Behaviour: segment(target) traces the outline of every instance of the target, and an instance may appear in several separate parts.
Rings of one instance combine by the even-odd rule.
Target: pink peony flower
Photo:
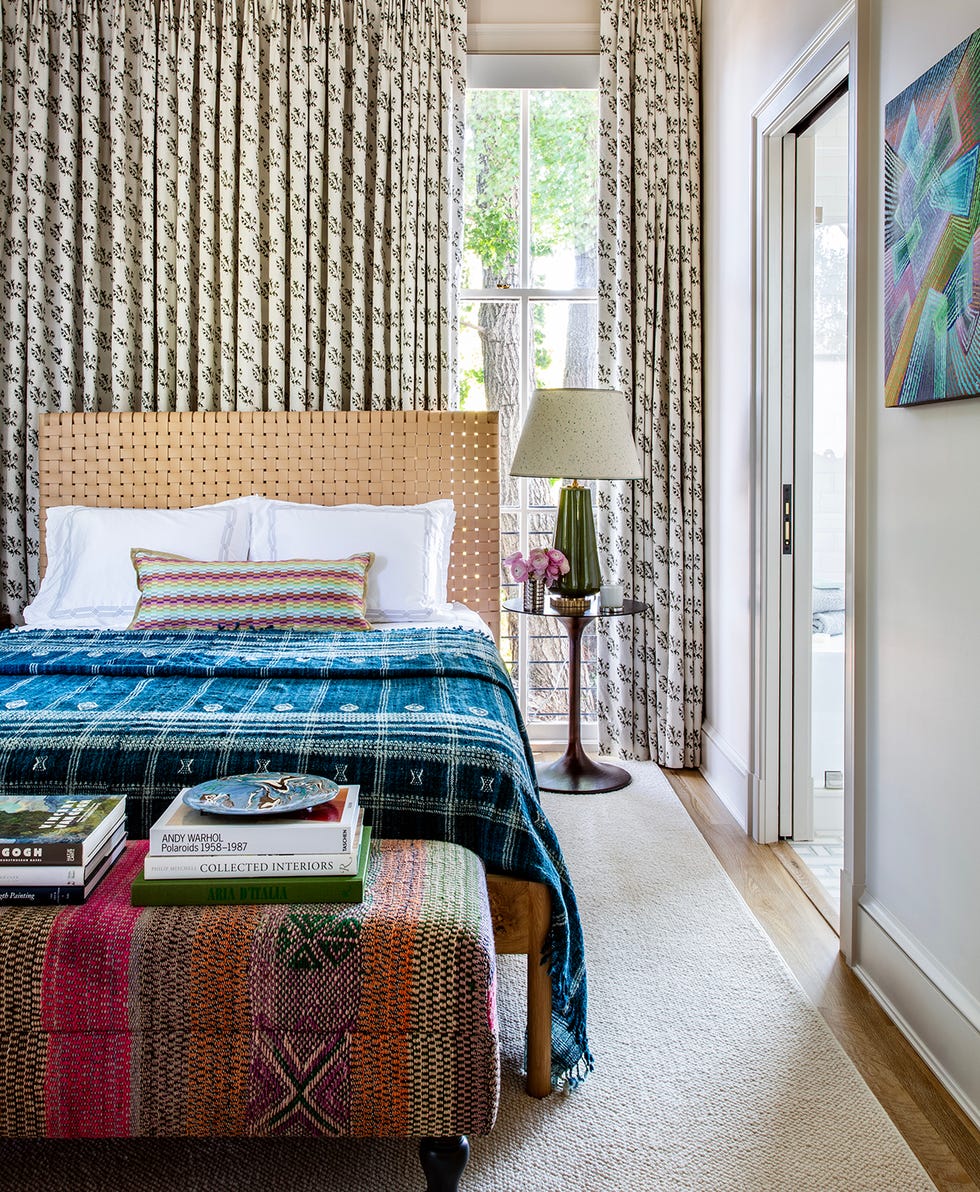
[[[513,579],[517,582],[523,582],[527,580],[529,575],[529,567],[521,552],[517,551],[510,555],[503,560],[504,564],[510,568]]]
[[[525,582],[531,580],[542,582],[549,588],[562,575],[567,574],[569,570],[569,562],[562,552],[551,548],[536,548],[530,551],[526,560],[520,551],[515,552],[504,559],[504,564],[509,567],[513,578],[517,582]]]
[[[547,552],[550,561],[549,568],[557,567],[556,579],[558,575],[563,575],[568,573],[570,569],[570,565],[568,560],[560,550],[550,549]]]

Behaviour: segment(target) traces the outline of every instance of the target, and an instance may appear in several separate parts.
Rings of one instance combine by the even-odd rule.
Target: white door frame
[[[845,745],[844,772],[845,858],[841,884],[841,950],[850,957],[856,901],[864,882],[864,787],[854,760],[863,747],[863,728],[855,735],[855,678],[856,642],[863,639],[863,619],[858,613],[861,593],[855,583],[857,485],[855,464],[863,445],[863,422],[857,419],[856,377],[866,372],[868,348],[858,340],[858,301],[864,299],[868,282],[856,283],[866,252],[861,249],[862,207],[858,200],[858,153],[866,150],[860,130],[869,123],[859,85],[859,26],[866,28],[866,0],[849,0],[754,110],[755,203],[754,498],[754,591],[752,719],[754,790],[749,829],[760,843],[779,839],[780,731],[780,674],[791,638],[781,638],[782,506],[783,394],[793,382],[791,345],[794,329],[787,306],[783,266],[787,239],[795,235],[784,217],[783,159],[786,136],[847,80],[849,101],[848,318],[845,595]],[[856,676],[863,683],[864,668]]]

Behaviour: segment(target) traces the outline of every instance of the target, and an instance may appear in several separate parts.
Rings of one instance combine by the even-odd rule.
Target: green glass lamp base
[[[592,595],[599,591],[601,584],[590,489],[582,486],[569,485],[561,487],[553,548],[561,551],[569,561],[570,570],[553,584],[551,591],[554,595],[565,597],[583,597]]]

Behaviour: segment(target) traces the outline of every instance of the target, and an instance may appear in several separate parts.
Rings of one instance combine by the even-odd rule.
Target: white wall
[[[751,716],[753,580],[753,402],[752,393],[753,331],[752,308],[753,248],[753,111],[837,9],[839,0],[809,0],[793,4],[780,0],[702,0],[703,72],[702,76],[704,321],[704,368],[706,644],[704,767],[707,778],[743,826],[748,824],[753,777],[757,777],[758,759],[753,758]]]
[[[868,577],[876,626],[873,641],[878,698],[869,711],[869,819],[874,827],[869,865],[875,892],[916,936],[929,940],[938,960],[960,968],[980,995],[980,936],[975,915],[980,905],[980,766],[977,753],[980,699],[980,399],[910,409],[885,409],[880,399],[872,409],[871,442],[875,452],[870,513],[879,527]],[[945,0],[926,9],[915,0],[892,0],[882,29],[879,68],[883,100],[890,99],[977,27],[980,16],[975,0]],[[904,23],[904,36],[893,29],[896,18]],[[878,339],[883,338],[879,311]]]
[[[870,698],[867,713],[867,890],[874,902],[870,909],[902,943],[924,949],[921,963],[980,1031],[980,862],[980,773],[977,751],[980,708],[980,536],[977,529],[980,506],[980,398],[910,409],[883,408],[883,356],[879,353],[869,417],[869,524],[868,597]],[[974,0],[938,0],[926,7],[914,0],[889,0],[872,8],[871,35],[872,69],[880,77],[878,140],[882,142],[884,105],[980,25],[980,10]],[[868,326],[877,343],[883,342],[881,297]],[[879,219],[872,261],[880,276],[883,232]],[[902,1004],[905,990],[883,990],[910,1019],[914,1011]],[[878,194],[882,193],[880,158],[871,177]],[[873,966],[865,962],[870,978],[877,979]]]
[[[865,421],[865,450],[855,461],[867,511],[856,562],[855,586],[867,643],[866,655],[858,658],[855,790],[866,788],[866,883],[854,943],[855,966],[969,1111],[980,1115],[980,775],[977,748],[980,713],[980,399],[909,409],[884,409],[882,351],[875,351],[869,376],[858,378],[859,418]],[[707,692],[707,727],[729,756],[754,765],[748,695],[751,678],[752,360],[752,110],[837,10],[833,0],[703,0],[705,182],[704,186]],[[858,86],[869,88],[870,130],[857,181],[869,194],[868,269],[878,279],[882,269],[881,162],[884,104],[980,25],[976,0],[866,0],[859,8],[868,54]],[[882,341],[882,290],[878,281],[863,312],[870,343]],[[747,797],[734,786],[727,792],[730,804]]]

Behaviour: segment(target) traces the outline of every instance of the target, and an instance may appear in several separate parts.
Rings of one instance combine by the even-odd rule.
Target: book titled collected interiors
[[[358,811],[351,852],[310,853],[222,854],[190,854],[159,856],[149,855],[144,860],[143,877],[152,881],[179,878],[234,879],[291,876],[345,875],[356,874],[358,868],[360,839],[363,825],[363,809]]]
[[[3,867],[46,866],[86,866],[123,819],[125,808],[125,796],[76,797],[51,795],[47,796],[0,796],[0,885],[4,884]]]
[[[357,870],[354,874],[341,875],[283,876],[274,875],[212,878],[173,878],[169,880],[149,880],[141,873],[134,877],[131,888],[131,904],[138,906],[328,903],[356,903],[362,901],[370,851],[371,828],[365,824],[361,831]]]
[[[149,855],[154,856],[213,855],[247,855],[333,853],[351,853],[358,801],[358,785],[341,787],[334,799],[303,810],[278,814],[229,816],[195,810],[184,804],[182,791],[152,826],[149,833]]]

